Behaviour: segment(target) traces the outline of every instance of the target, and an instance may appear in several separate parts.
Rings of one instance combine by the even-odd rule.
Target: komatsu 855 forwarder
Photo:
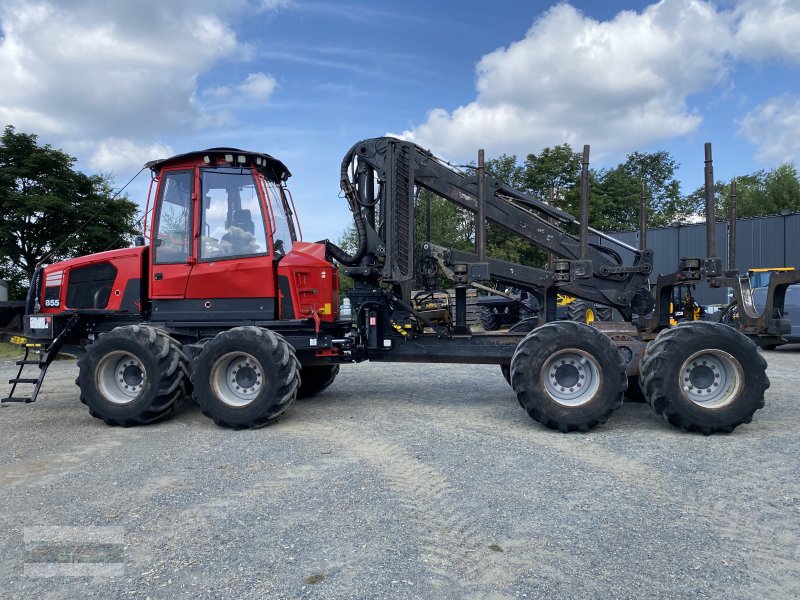
[[[143,236],[131,247],[40,266],[35,272],[26,301],[0,305],[0,331],[27,348],[7,402],[35,401],[50,362],[61,350],[78,355],[80,397],[92,415],[112,425],[146,424],[168,415],[184,395],[191,395],[206,415],[225,428],[253,428],[273,422],[297,397],[318,394],[335,380],[341,364],[370,360],[401,363],[467,363],[499,365],[526,413],[543,425],[563,431],[586,431],[604,422],[621,405],[629,380],[639,386],[653,410],[675,426],[704,433],[731,431],[761,408],[768,383],[765,362],[752,339],[764,345],[780,343],[788,325],[782,314],[784,289],[800,279],[796,270],[771,278],[766,310],[757,314],[747,278],[721,268],[721,261],[712,255],[684,258],[675,273],[660,275],[652,287],[653,251],[630,247],[635,258],[626,265],[608,237],[588,226],[588,146],[585,150],[579,219],[517,191],[485,172],[481,155],[474,173],[458,170],[413,143],[386,137],[360,141],[347,152],[341,166],[341,187],[354,217],[358,246],[352,255],[330,242],[303,242],[286,182],[291,173],[281,161],[263,153],[220,147],[151,162],[152,184]],[[504,332],[472,333],[466,321],[466,289],[488,281],[536,293],[545,300],[538,314]],[[422,187],[475,214],[475,252],[464,252],[425,242],[415,247],[415,199]],[[739,302],[740,331],[718,323],[695,321],[670,327],[670,302],[674,285],[701,281],[732,288]],[[485,233],[488,221],[555,255],[551,270],[486,257]],[[558,293],[616,309],[623,321],[582,323],[554,320]],[[411,291],[418,273],[425,287],[432,292],[442,274],[452,282],[454,312],[428,308]],[[340,268],[355,281],[348,293],[353,317],[339,318]],[[19,394],[24,385],[34,386],[29,396]],[[603,244],[590,243],[590,234],[602,238]]]

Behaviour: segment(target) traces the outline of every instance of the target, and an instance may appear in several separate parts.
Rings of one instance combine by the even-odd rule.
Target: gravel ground
[[[607,424],[587,434],[565,435],[542,428],[523,413],[497,367],[475,366],[362,364],[345,366],[333,386],[315,399],[296,402],[279,422],[262,430],[236,432],[217,428],[191,405],[166,422],[133,429],[111,428],[90,417],[78,398],[74,361],[54,363],[37,404],[4,406],[0,412],[0,595],[4,598],[523,598],[797,598],[800,594],[800,405],[800,345],[766,353],[771,383],[765,408],[731,435],[704,436],[679,432],[652,414],[646,405],[626,403]],[[36,562],[36,526],[75,527],[87,533],[95,527],[114,527],[120,538],[95,552],[95,560],[121,564],[118,576],[43,577],[28,569]],[[7,379],[14,365],[0,362],[0,378]]]

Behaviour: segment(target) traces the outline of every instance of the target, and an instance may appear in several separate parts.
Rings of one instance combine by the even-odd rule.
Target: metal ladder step
[[[47,367],[46,363],[42,359],[42,344],[37,343],[35,344],[28,343],[23,346],[25,350],[25,355],[21,360],[15,361],[19,368],[16,378],[7,380],[12,386],[9,396],[4,398],[0,399],[0,404],[7,403],[29,403],[34,402],[37,395]],[[29,396],[14,396],[18,384],[24,384],[35,385],[33,393]],[[23,371],[27,365],[38,366],[38,377],[22,377]],[[39,359],[30,359],[31,352],[40,354]]]
[[[1,399],[0,403],[13,402],[31,403],[35,401],[38,395],[49,366],[58,353],[74,326],[80,321],[80,317],[76,314],[71,316],[62,331],[49,343],[24,343],[25,354],[22,359],[16,362],[19,368],[16,378],[8,380],[12,387],[8,397]],[[14,395],[18,384],[36,384],[30,397],[20,397]],[[22,377],[22,372],[26,365],[38,365],[39,372],[37,378]],[[38,360],[30,359],[31,351],[35,354],[39,354]]]

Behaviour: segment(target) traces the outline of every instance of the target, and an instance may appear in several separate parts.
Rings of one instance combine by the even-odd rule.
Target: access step
[[[31,384],[35,384],[39,382],[39,378],[14,378],[7,381],[11,384],[18,383]]]
[[[0,399],[0,403],[10,403],[14,402],[19,403],[29,403],[33,402],[33,399],[29,397],[10,397],[6,398]]]

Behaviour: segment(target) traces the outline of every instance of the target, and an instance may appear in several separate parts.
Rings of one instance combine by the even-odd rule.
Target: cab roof
[[[227,165],[236,166],[243,164],[248,164],[256,167],[267,179],[277,183],[284,182],[292,175],[283,162],[267,154],[227,147],[217,147],[180,154],[164,159],[159,159],[147,162],[144,166],[154,171],[158,171],[165,167],[191,159],[203,161],[210,166],[223,166]]]

